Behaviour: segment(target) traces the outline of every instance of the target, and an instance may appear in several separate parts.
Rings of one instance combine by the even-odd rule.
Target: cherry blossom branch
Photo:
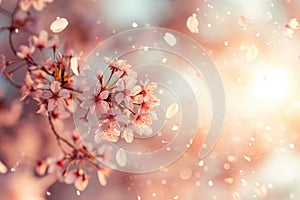
[[[79,89],[74,88],[76,81],[81,81],[80,77],[82,76],[87,68],[81,68],[82,65],[81,54],[74,53],[72,49],[65,49],[60,52],[58,35],[49,35],[47,31],[42,30],[37,34],[33,34],[28,24],[33,20],[29,9],[33,8],[40,11],[45,5],[46,1],[42,0],[37,4],[32,1],[22,0],[18,0],[17,4],[10,16],[11,22],[10,27],[4,27],[0,28],[9,32],[8,37],[9,46],[16,57],[18,61],[6,61],[6,56],[1,55],[1,71],[10,84],[21,91],[22,94],[20,99],[23,100],[29,96],[35,100],[39,106],[37,113],[47,116],[51,130],[63,155],[54,161],[42,162],[38,162],[39,172],[45,172],[47,167],[55,167],[57,172],[62,176],[59,180],[67,184],[74,183],[76,188],[82,191],[86,188],[88,180],[87,171],[87,165],[95,166],[98,170],[100,184],[105,186],[106,182],[105,177],[107,174],[104,169],[100,164],[96,162],[98,158],[104,159],[104,153],[101,153],[98,147],[91,149],[86,148],[77,134],[77,129],[74,130],[72,139],[59,132],[55,126],[54,120],[63,120],[68,118],[75,112],[71,106],[70,101],[74,101],[83,109],[87,110],[83,118],[84,120],[88,121],[88,114],[96,114],[98,118],[95,134],[105,140],[111,142],[116,142],[119,138],[126,140],[129,144],[133,139],[133,132],[141,135],[150,131],[155,110],[159,102],[155,94],[156,84],[148,81],[142,82],[137,78],[137,72],[124,60],[104,58],[111,73],[105,79],[103,73],[99,68],[95,74],[99,81],[92,86],[83,84]],[[20,86],[12,80],[14,73],[23,67],[26,69],[24,81]],[[28,33],[32,34],[28,39],[28,44],[17,46],[17,43],[14,39],[24,33]],[[24,17],[23,19],[17,19],[18,14]],[[44,51],[51,51],[50,55]],[[54,171],[49,169],[49,173]]]
[[[57,140],[59,146],[62,151],[64,151],[60,142],[61,141],[68,145],[70,148],[75,149],[77,148],[67,140],[59,135],[56,130],[52,120],[51,114],[52,113],[48,112],[48,119],[51,129]]]
[[[12,34],[14,30],[12,30],[12,27],[9,31],[9,44],[11,49],[16,56],[17,54],[17,52],[13,44]]]
[[[81,93],[79,94],[83,93],[83,91],[73,88],[68,87],[66,86],[62,86],[62,88],[72,91],[77,93]]]

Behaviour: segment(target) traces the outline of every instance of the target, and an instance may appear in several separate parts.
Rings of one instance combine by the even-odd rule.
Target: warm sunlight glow
[[[256,77],[254,87],[256,97],[261,99],[264,100],[271,101],[275,101],[283,99],[287,94],[288,88],[288,80],[286,74],[283,70],[273,69],[268,69],[263,72],[258,74]]]

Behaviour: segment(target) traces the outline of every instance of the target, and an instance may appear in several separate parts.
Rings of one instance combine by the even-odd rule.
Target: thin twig
[[[68,145],[70,148],[75,149],[77,148],[67,140],[59,135],[56,130],[53,123],[51,115],[51,114],[48,110],[48,120],[51,127],[51,129],[57,140],[59,146],[63,151],[60,141],[61,141]]]
[[[108,87],[109,90],[114,88],[116,84],[119,80],[125,76],[125,72],[123,72],[123,74],[119,77],[117,78],[119,79],[117,79],[109,86]]]
[[[9,44],[14,54],[17,56],[17,52],[15,48],[14,47],[12,39],[12,36],[13,30],[10,30],[9,37]]]
[[[129,111],[133,114],[135,115],[137,114],[125,105],[121,104],[118,104],[119,106],[123,108],[128,110]]]
[[[81,93],[80,94],[84,92],[73,88],[72,88],[64,86],[61,87],[63,88],[77,93]]]
[[[108,80],[107,81],[105,85],[106,86],[108,86],[108,84],[110,81],[114,73],[112,70]]]

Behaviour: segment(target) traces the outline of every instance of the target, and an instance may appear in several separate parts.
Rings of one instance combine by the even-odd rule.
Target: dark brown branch
[[[13,44],[12,38],[12,34],[14,30],[10,30],[9,37],[9,44],[14,54],[17,56],[17,52]]]
[[[61,143],[60,141],[64,142],[67,146],[68,145],[70,148],[75,149],[77,148],[67,140],[59,135],[56,130],[52,120],[51,114],[48,110],[48,119],[51,129],[57,140],[59,146],[62,151],[64,152],[63,147],[62,149]]]

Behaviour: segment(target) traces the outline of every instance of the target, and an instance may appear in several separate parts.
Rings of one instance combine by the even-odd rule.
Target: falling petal
[[[180,128],[176,125],[173,125],[172,130],[172,131],[176,131]]]
[[[240,15],[237,20],[240,25],[243,26],[248,26],[252,24],[252,20],[248,17],[244,15]]]
[[[246,160],[249,162],[251,162],[251,157],[245,155],[244,158]]]
[[[173,103],[167,108],[166,117],[168,119],[169,119],[176,115],[178,113],[179,109],[179,107],[177,103]]]
[[[288,39],[292,39],[294,35],[294,33],[295,33],[293,29],[289,28],[286,28],[285,31],[285,33]]]
[[[198,28],[199,24],[198,19],[194,16],[190,16],[187,20],[186,24],[187,28],[191,31],[189,32],[195,33],[199,33],[199,29]]]
[[[7,166],[0,160],[0,174],[6,174],[8,170]]]
[[[46,162],[44,161],[39,161],[36,166],[36,170],[37,174],[41,176],[45,175],[47,168],[48,167]]]
[[[261,182],[257,182],[259,183],[256,183],[256,188],[255,186],[254,191],[258,196],[263,198],[264,197],[267,195],[267,189],[265,185]]]
[[[286,26],[286,27],[291,29],[294,30],[299,30],[300,29],[300,25],[299,21],[295,18],[294,18],[290,19],[290,20]]]
[[[84,191],[86,188],[88,184],[88,180],[86,176],[82,176],[82,177],[77,178],[74,184],[75,187],[80,191]]]
[[[232,194],[232,199],[235,200],[241,200],[241,198],[239,194],[240,193],[234,192]]]
[[[104,186],[108,183],[107,182],[106,178],[102,169],[98,169],[97,174],[98,174],[98,178],[100,185]]]
[[[116,159],[117,163],[121,166],[125,166],[127,161],[126,155],[124,150],[125,149],[121,148],[117,151],[116,155]]]
[[[172,34],[168,32],[166,34],[165,32],[164,38],[165,42],[171,46],[175,46],[177,42],[176,37]]]
[[[127,132],[123,133],[123,136],[126,142],[128,143],[132,143],[133,139],[134,139],[133,134],[132,132]]]
[[[76,76],[80,75],[79,74],[78,67],[78,61],[76,57],[72,57],[70,60],[70,65],[71,69]]]
[[[227,178],[226,179],[225,177],[224,182],[228,184],[232,184],[234,181],[234,179],[230,177]]]
[[[248,61],[252,61],[256,58],[258,54],[258,50],[256,46],[254,45],[252,45],[247,51],[246,56],[246,60]]]
[[[50,26],[50,30],[54,33],[58,33],[62,31],[67,27],[69,23],[67,19],[63,18],[57,18],[56,20],[52,22]]]

